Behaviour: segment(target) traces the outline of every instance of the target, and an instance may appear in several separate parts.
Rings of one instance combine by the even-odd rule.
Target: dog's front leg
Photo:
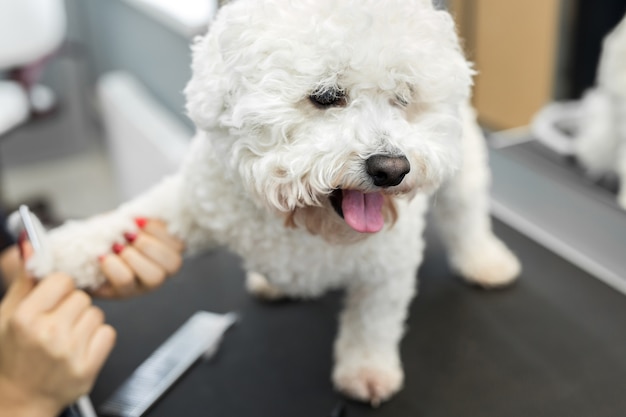
[[[505,285],[513,281],[520,273],[520,264],[514,254],[493,234],[489,210],[489,194],[490,174],[487,162],[487,153],[485,140],[476,122],[473,111],[467,106],[462,109],[464,127],[463,142],[463,161],[460,171],[437,192],[433,204],[434,214],[445,245],[449,253],[451,266],[468,281],[486,287],[496,287]]]
[[[138,227],[135,220],[140,217],[158,218],[165,221],[168,225],[170,232],[177,236],[193,249],[201,245],[198,237],[202,235],[200,228],[193,224],[194,217],[186,211],[185,196],[183,192],[183,182],[181,176],[179,174],[165,179],[148,191],[111,212],[82,221],[70,221],[51,231],[46,238],[50,253],[50,257],[33,257],[29,262],[28,267],[37,276],[44,276],[55,271],[65,272],[74,278],[79,287],[94,289],[103,283],[105,279],[98,260],[99,256],[109,253],[113,244],[124,242],[124,233],[137,231]]]
[[[376,405],[388,399],[402,387],[404,377],[399,354],[399,343],[402,336],[409,303],[414,295],[416,269],[411,269],[399,273],[391,273],[375,281],[357,282],[348,287],[346,304],[340,318],[339,334],[335,343],[335,363],[333,373],[333,381],[337,389],[350,397]]]

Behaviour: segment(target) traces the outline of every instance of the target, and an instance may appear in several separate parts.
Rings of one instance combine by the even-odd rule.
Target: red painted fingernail
[[[137,217],[139,218],[135,218],[135,222],[140,229],[142,229],[146,226],[147,222],[147,219],[142,217]]]
[[[119,255],[124,249],[126,247],[122,244],[118,243],[114,243],[112,247],[112,251],[116,254]]]
[[[137,233],[126,232],[125,234],[124,232],[124,238],[130,243],[134,242],[135,241],[137,237]]]

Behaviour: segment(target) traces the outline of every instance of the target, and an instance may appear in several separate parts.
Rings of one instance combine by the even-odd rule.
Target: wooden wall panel
[[[538,110],[553,97],[554,79],[556,69],[560,4],[560,0],[451,0],[450,4],[458,24],[469,58],[474,60],[478,74],[474,91],[474,102],[482,122],[495,129],[504,129],[527,125]]]

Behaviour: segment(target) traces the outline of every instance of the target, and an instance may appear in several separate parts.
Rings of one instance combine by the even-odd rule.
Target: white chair
[[[50,105],[53,100],[50,91],[41,86],[35,84],[37,76],[32,74],[38,72],[36,67],[31,71],[18,71],[39,64],[59,47],[64,39],[66,27],[66,14],[63,0],[0,0],[0,71],[9,71],[16,73],[25,74],[23,78],[16,80],[0,80],[0,136],[28,120],[32,107],[40,109]]]

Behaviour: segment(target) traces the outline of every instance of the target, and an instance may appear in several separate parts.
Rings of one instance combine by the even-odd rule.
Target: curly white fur
[[[592,175],[597,175],[609,172],[616,172],[620,179],[620,191],[618,197],[618,203],[626,210],[626,16],[619,25],[605,38],[598,70],[597,86],[586,93],[582,102],[582,116],[579,125],[579,131],[575,139],[575,154]]]
[[[74,275],[83,286],[98,286],[102,281],[95,259],[126,231],[133,229],[132,218],[139,215],[163,218],[194,252],[215,245],[225,245],[243,257],[253,292],[270,298],[317,296],[332,288],[347,288],[347,298],[336,343],[333,379],[338,389],[356,398],[375,403],[387,399],[402,386],[403,377],[398,348],[409,303],[415,292],[416,273],[422,259],[424,216],[430,195],[438,189],[435,209],[454,267],[471,281],[488,287],[506,284],[519,274],[519,262],[491,232],[487,192],[489,182],[484,141],[468,102],[473,71],[460,50],[451,16],[433,8],[428,0],[236,0],[223,7],[207,35],[193,45],[193,76],[186,89],[189,113],[199,129],[180,172],[109,215],[62,227],[52,232],[57,267]],[[372,195],[383,207],[361,205],[373,217],[385,216],[384,228],[376,233],[360,233],[346,222],[333,205],[332,195],[350,190],[365,199]],[[365,162],[372,155],[406,156],[411,169],[399,184],[385,187],[375,185]],[[314,105],[309,96],[318,90],[344,93],[345,102],[324,108]]]

